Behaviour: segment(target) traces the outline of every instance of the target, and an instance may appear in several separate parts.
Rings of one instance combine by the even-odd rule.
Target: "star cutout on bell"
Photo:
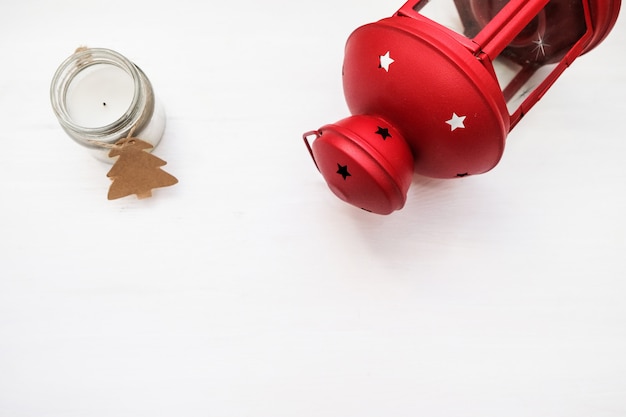
[[[376,132],[374,133],[381,136],[383,140],[385,140],[390,137],[392,137],[393,136],[389,133],[389,129],[378,126],[378,128]]]
[[[342,176],[345,181],[349,175],[350,176],[352,175],[348,172],[348,168],[347,165],[341,165],[338,163],[337,162],[338,169],[336,173],[341,175]]]
[[[456,130],[458,128],[465,128],[464,122],[466,118],[466,116],[459,116],[455,113],[454,112],[451,119],[446,121],[446,123],[450,125],[452,131]]]
[[[387,72],[389,72],[389,68],[391,64],[395,62],[395,60],[390,57],[390,51],[387,51],[385,55],[383,55],[379,56],[379,68],[383,69]]]

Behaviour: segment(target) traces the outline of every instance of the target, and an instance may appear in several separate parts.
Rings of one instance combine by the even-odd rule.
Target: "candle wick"
[[[106,106],[106,102],[101,103],[104,105],[102,106]]]

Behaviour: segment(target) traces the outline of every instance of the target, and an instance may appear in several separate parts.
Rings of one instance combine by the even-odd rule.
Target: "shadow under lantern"
[[[454,178],[483,173],[492,169],[501,160],[507,135],[573,61],[599,44],[614,26],[622,2],[617,0],[410,0],[393,16],[358,28],[347,40],[343,69],[343,84],[346,101],[352,116],[304,134],[304,139],[316,165],[332,191],[342,200],[370,212],[388,214],[403,207],[414,173],[435,178]]]

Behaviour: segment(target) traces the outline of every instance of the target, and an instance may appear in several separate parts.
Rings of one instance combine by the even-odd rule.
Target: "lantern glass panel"
[[[513,115],[522,105],[549,77],[566,55],[587,32],[585,9],[582,0],[552,0],[518,30],[513,38],[497,55],[489,57],[509,111]],[[498,15],[510,0],[422,0],[413,7],[415,11],[445,27],[473,40],[486,25]],[[510,19],[500,19],[505,23]],[[479,45],[481,49],[487,45]]]

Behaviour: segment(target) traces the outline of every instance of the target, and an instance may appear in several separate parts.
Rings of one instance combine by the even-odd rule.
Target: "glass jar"
[[[50,92],[51,102],[54,112],[62,127],[70,137],[80,144],[90,149],[94,156],[101,160],[111,163],[115,160],[108,156],[111,147],[120,139],[132,134],[156,147],[162,136],[165,126],[165,115],[162,107],[156,99],[150,82],[142,70],[122,55],[112,50],[100,48],[80,48],[59,66],[52,80]]]

